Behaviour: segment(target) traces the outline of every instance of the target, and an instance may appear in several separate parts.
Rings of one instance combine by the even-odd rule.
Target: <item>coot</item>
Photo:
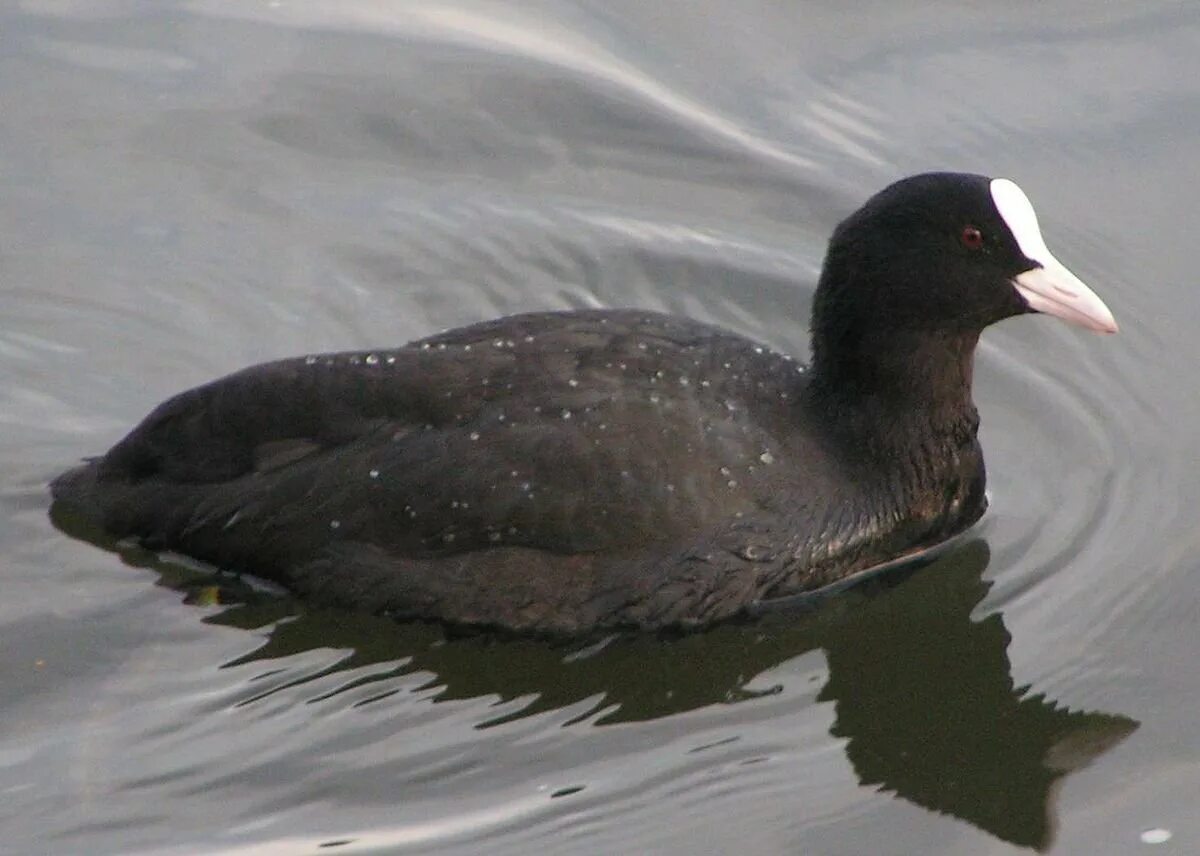
[[[804,593],[943,541],[972,525],[985,510],[984,470],[971,391],[973,354],[982,329],[1009,316],[1040,311],[1103,333],[1118,329],[1106,305],[1047,251],[1030,201],[1012,180],[935,172],[900,180],[875,196],[834,230],[813,304],[809,368],[731,332],[682,318],[628,309],[523,314],[469,326],[392,349],[315,355],[257,365],[170,398],[111,450],[56,479],[53,498],[109,532],[265,577],[318,601],[394,615],[559,634],[618,627],[696,626],[741,614],[764,600]]]

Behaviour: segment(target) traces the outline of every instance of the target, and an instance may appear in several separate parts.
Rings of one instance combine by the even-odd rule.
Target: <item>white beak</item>
[[[1008,226],[1023,254],[1040,265],[1016,276],[1013,285],[1032,310],[1058,317],[1068,322],[1102,333],[1115,333],[1119,330],[1111,312],[1099,297],[1050,253],[1042,237],[1032,205],[1022,190],[1012,180],[996,179],[991,182],[991,193],[997,209]]]
[[[1064,266],[1047,253],[1040,261],[1043,267],[1032,269],[1018,275],[1014,280],[1014,286],[1030,307],[1039,312],[1056,316],[1068,322],[1102,333],[1118,333],[1118,326],[1109,309],[1095,293]]]

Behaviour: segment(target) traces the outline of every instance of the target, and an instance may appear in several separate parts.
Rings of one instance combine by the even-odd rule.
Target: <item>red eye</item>
[[[983,235],[979,228],[969,225],[964,227],[961,233],[961,240],[964,246],[972,250],[977,250],[983,247],[984,240]]]

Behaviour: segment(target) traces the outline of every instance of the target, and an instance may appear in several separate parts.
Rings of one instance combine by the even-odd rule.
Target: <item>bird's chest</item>
[[[920,539],[949,537],[975,522],[986,509],[986,474],[979,444],[972,439],[960,444],[945,444],[929,451],[924,460],[907,472],[893,473],[891,477],[901,481],[893,483],[889,492],[897,501],[892,513],[900,528]]]

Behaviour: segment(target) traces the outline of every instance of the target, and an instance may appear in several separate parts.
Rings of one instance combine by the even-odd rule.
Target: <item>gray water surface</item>
[[[28,0],[0,7],[0,845],[12,853],[473,853],[1006,854],[1039,847],[1060,854],[1200,852],[1200,583],[1200,455],[1200,297],[1194,267],[1200,133],[1200,10],[1191,2],[1008,4],[589,2],[473,2]],[[446,633],[441,628],[317,610],[173,557],[69,537],[50,520],[45,482],[83,456],[102,452],[167,395],[251,363],[302,353],[389,345],[502,313],[583,306],[641,306],[719,323],[791,353],[806,353],[808,307],[827,236],[837,221],[890,180],[925,169],[962,169],[1015,178],[1034,199],[1051,249],[1107,300],[1123,331],[1106,339],[1042,318],[1014,319],[985,334],[975,375],[993,507],[968,538],[927,567],[879,581],[810,610],[679,638],[633,637],[589,647]]]

